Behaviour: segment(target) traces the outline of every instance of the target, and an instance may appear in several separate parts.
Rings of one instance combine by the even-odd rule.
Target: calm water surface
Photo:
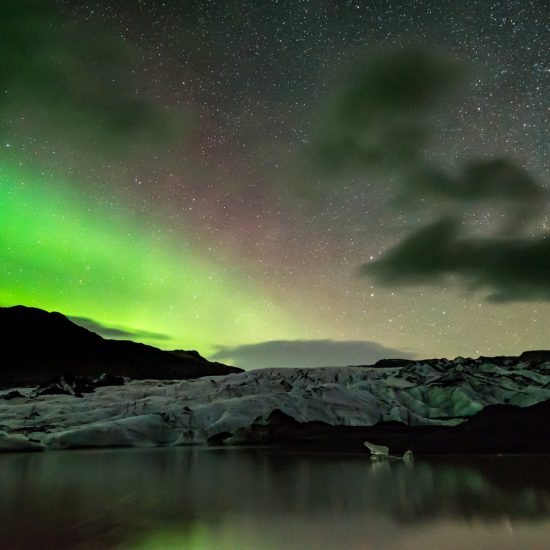
[[[550,548],[550,456],[522,456],[418,459],[412,468],[402,463],[371,463],[365,455],[322,454],[255,449],[179,448],[175,449],[78,451],[0,455],[0,548],[161,549],[341,549]]]

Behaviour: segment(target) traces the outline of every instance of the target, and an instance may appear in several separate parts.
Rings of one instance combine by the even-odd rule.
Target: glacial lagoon
[[[0,549],[188,549],[192,550],[335,549],[372,549],[547,548],[550,534],[550,456],[471,456],[417,457],[413,465],[370,461],[367,455],[266,448],[183,447],[170,448],[57,451],[0,455]]]

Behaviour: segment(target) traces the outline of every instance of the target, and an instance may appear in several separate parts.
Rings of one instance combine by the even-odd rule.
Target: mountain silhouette
[[[241,372],[238,368],[206,360],[195,351],[163,351],[154,347],[130,341],[106,339],[74,323],[59,312],[48,312],[34,307],[15,306],[0,308],[0,387],[41,384],[63,374],[78,376],[98,376],[104,373],[136,379],[184,379]]]

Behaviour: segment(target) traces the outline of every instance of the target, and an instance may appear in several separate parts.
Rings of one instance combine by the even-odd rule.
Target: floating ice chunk
[[[412,464],[414,461],[414,456],[411,450],[408,450],[403,454],[402,459],[406,464]]]
[[[411,450],[407,450],[401,457],[389,454],[389,447],[381,445],[378,445],[365,441],[364,446],[368,448],[371,454],[371,460],[403,460],[407,464],[412,464],[414,461],[414,456]]]
[[[381,445],[376,445],[365,440],[364,446],[368,448],[370,452],[372,457],[382,457],[386,458],[389,457],[389,447]]]

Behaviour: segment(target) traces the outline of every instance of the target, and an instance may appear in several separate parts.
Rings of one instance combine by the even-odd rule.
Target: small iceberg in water
[[[414,461],[414,456],[411,450],[408,450],[401,456],[390,455],[389,447],[381,445],[378,445],[365,441],[364,446],[368,448],[370,452],[370,456],[371,460],[376,461],[383,461],[387,460],[392,461],[401,460],[407,464],[412,464]]]

